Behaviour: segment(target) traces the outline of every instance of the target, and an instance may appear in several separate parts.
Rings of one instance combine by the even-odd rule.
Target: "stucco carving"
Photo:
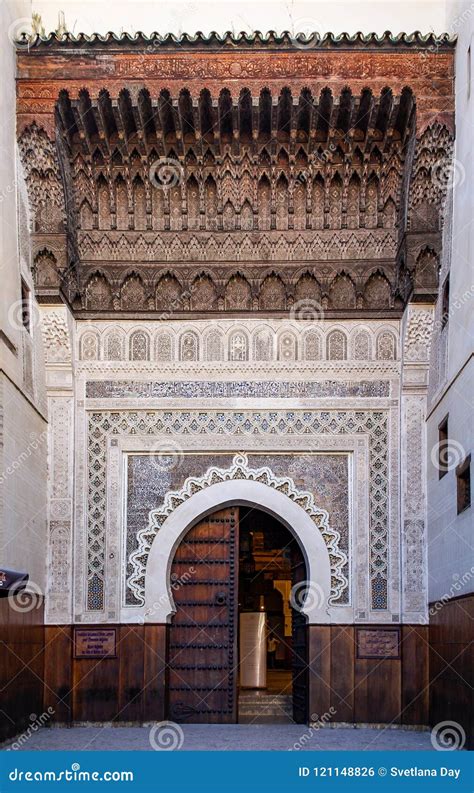
[[[314,522],[316,529],[320,531],[327,546],[331,562],[331,590],[330,603],[337,598],[348,585],[348,581],[341,571],[348,558],[338,547],[339,533],[329,526],[329,514],[315,505],[313,494],[298,489],[291,478],[276,477],[268,466],[255,469],[249,466],[247,455],[242,453],[235,456],[231,466],[225,470],[214,466],[209,468],[205,476],[199,478],[189,477],[179,491],[168,492],[162,506],[150,512],[148,526],[139,531],[137,537],[138,549],[131,554],[130,561],[134,571],[127,582],[140,603],[145,604],[144,588],[147,560],[154,538],[169,515],[182,503],[198,492],[217,483],[237,479],[259,482],[284,494],[304,509]]]

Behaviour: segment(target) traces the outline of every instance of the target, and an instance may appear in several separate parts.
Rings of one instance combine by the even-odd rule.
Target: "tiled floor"
[[[172,725],[168,734],[173,744],[182,750],[211,750],[215,751],[238,750],[295,750],[299,751],[318,750],[431,750],[430,733],[398,729],[336,728],[312,729],[303,725],[287,724],[253,725]],[[91,750],[95,751],[114,750],[125,750],[150,751],[160,744],[160,733],[163,728],[151,727],[88,727],[42,728],[21,744],[21,750]],[[169,745],[163,736],[163,744]]]

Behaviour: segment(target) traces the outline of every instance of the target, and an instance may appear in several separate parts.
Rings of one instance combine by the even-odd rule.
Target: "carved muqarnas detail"
[[[175,276],[169,272],[161,277],[156,287],[155,297],[156,309],[170,312],[183,310],[189,302],[189,297],[184,294],[181,284]]]
[[[246,311],[251,309],[252,305],[251,288],[246,278],[240,274],[236,274],[234,277],[233,275],[227,284],[225,292],[225,310],[242,310]]]
[[[426,246],[419,254],[417,258],[414,276],[414,283],[415,289],[423,289],[429,291],[436,292],[438,288],[439,272],[439,259],[434,250]]]
[[[391,295],[390,285],[387,279],[382,273],[379,272],[372,275],[367,282],[364,293],[364,300],[367,308],[374,308],[381,309],[390,307]]]
[[[118,308],[128,311],[148,311],[154,308],[162,312],[161,319],[172,313],[222,311],[260,311],[282,312],[289,309],[297,319],[319,318],[327,308],[342,311],[356,308],[387,309],[392,308],[392,301],[390,284],[385,274],[379,269],[368,277],[358,275],[355,282],[344,270],[335,275],[329,283],[327,275],[322,285],[311,272],[280,275],[274,271],[267,274],[249,268],[247,274],[251,277],[252,285],[244,274],[237,272],[229,277],[221,270],[193,274],[192,270],[177,275],[169,271],[157,276],[153,273],[134,271],[121,277],[121,282],[117,285],[117,275],[97,270],[89,276],[84,289],[83,306],[89,310],[107,310]],[[43,264],[52,280],[52,260],[48,256]],[[224,276],[229,280],[223,286]]]
[[[436,231],[441,228],[444,207],[447,189],[451,189],[457,175],[452,161],[453,143],[453,136],[445,126],[435,122],[426,129],[417,141],[413,166],[410,191],[408,224],[410,230],[415,231],[427,230]]]
[[[35,286],[42,288],[46,287],[57,288],[60,284],[60,276],[56,258],[52,252],[44,249],[37,254],[34,260],[32,270]]]
[[[120,307],[124,310],[135,310],[133,309],[143,310],[147,308],[147,305],[145,295],[145,288],[141,278],[137,273],[132,273],[124,282],[120,292]]]
[[[108,310],[113,308],[112,291],[111,287],[106,277],[102,273],[97,273],[90,278],[85,289],[85,308],[93,310]]]
[[[356,307],[356,293],[355,286],[351,278],[344,273],[342,273],[336,277],[330,286],[329,298],[330,306],[335,309],[351,309]]]
[[[284,310],[286,306],[286,298],[285,287],[282,280],[277,274],[273,273],[265,279],[261,287],[259,297],[259,308],[263,310]]]
[[[327,511],[317,507],[314,501],[314,497],[310,492],[299,490],[291,478],[278,477],[267,467],[255,469],[250,467],[246,454],[239,454],[234,457],[231,467],[225,469],[211,467],[203,477],[188,477],[181,490],[168,492],[161,507],[150,512],[148,526],[137,533],[137,549],[131,553],[129,561],[134,571],[126,582],[141,605],[145,605],[144,590],[144,581],[148,558],[153,540],[167,518],[177,507],[198,492],[214,484],[231,480],[248,480],[262,483],[282,493],[303,508],[313,521],[316,527],[321,533],[327,547],[331,565],[331,592],[329,603],[337,599],[348,586],[348,581],[342,571],[347,561],[347,556],[339,547],[340,533],[329,526],[329,516]]]
[[[191,286],[190,303],[191,310],[198,311],[206,311],[215,309],[217,302],[217,294],[215,286],[211,278],[204,273],[196,278]]]
[[[34,123],[24,130],[18,141],[19,149],[27,187],[34,232],[49,233],[55,233],[63,231],[65,226],[65,208],[64,195],[59,166],[58,154],[54,143],[50,139],[46,133]]]

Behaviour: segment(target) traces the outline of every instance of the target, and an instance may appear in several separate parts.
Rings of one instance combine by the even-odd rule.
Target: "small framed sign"
[[[116,658],[116,628],[84,628],[74,628],[74,658]]]
[[[400,628],[357,628],[356,634],[357,642],[357,659],[400,659]]]

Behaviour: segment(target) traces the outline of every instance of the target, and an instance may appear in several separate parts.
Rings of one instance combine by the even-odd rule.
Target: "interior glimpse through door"
[[[274,516],[255,507],[240,507],[239,612],[265,611],[267,647],[266,659],[267,663],[266,688],[248,688],[241,686],[239,690],[239,723],[304,723],[306,719],[308,692],[307,688],[306,649],[307,626],[305,617],[291,606],[292,601],[298,606],[298,599],[292,598],[292,586],[306,579],[306,567],[301,549],[293,534]]]
[[[306,567],[300,546],[290,531],[273,516],[255,507],[232,506],[214,513],[190,529],[178,547],[171,568],[171,585],[176,611],[171,621],[168,636],[168,717],[173,721],[191,723],[306,723],[308,716],[307,626],[305,616],[292,607],[292,587],[306,579]],[[239,613],[265,611],[265,652],[267,671],[266,688],[245,688],[239,685],[238,627]]]

